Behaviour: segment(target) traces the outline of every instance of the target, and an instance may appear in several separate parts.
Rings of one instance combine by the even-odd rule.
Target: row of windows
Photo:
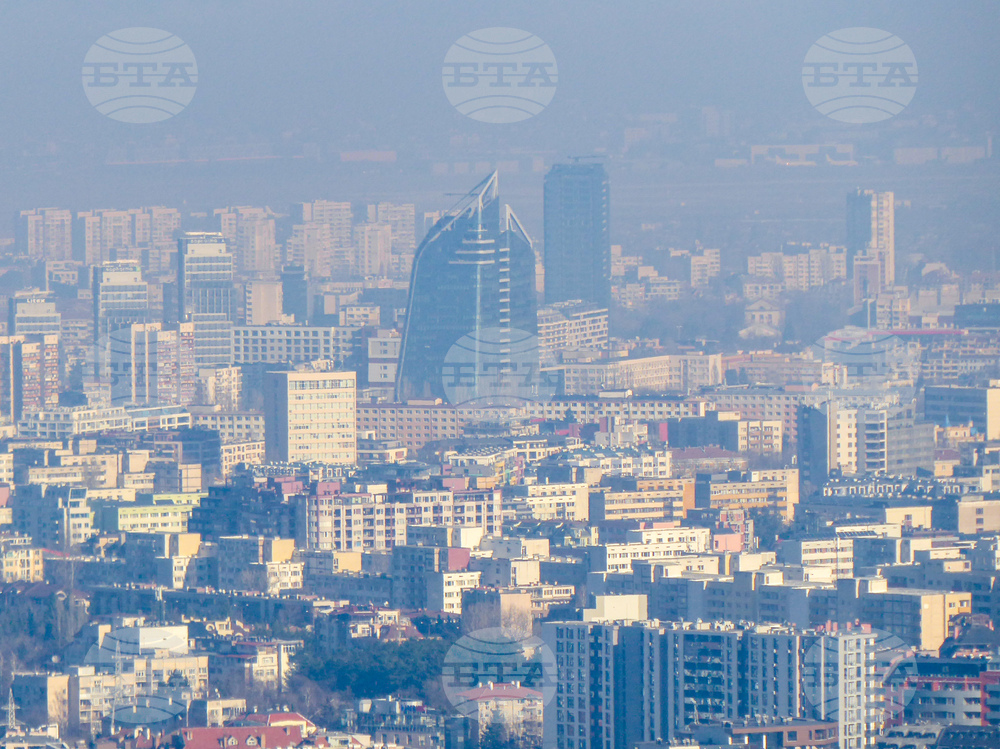
[[[320,337],[321,331],[283,330],[249,330],[236,328],[233,333],[238,337],[298,338],[305,337]],[[324,337],[335,337],[334,333],[324,330],[322,333]]]
[[[297,380],[291,379],[289,382],[289,389],[294,390],[340,389],[341,388],[353,388],[356,382],[352,379],[338,379],[331,378],[319,380]]]

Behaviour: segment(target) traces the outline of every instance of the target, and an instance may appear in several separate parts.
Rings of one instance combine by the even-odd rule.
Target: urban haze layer
[[[1000,745],[1000,175],[992,138],[1000,129],[1000,17],[993,2],[708,2],[420,4],[381,2],[107,3],[105,8],[17,0],[5,5],[6,103],[0,121],[0,716],[0,747],[40,749],[990,749]]]

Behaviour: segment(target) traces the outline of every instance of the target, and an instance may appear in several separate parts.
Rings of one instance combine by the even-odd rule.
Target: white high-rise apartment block
[[[882,288],[887,288],[895,283],[894,207],[894,193],[859,189],[848,196],[847,209],[847,238],[848,249],[852,260],[861,254],[876,260],[879,264]]]
[[[715,622],[613,621],[609,619],[583,622],[545,622],[541,637],[556,658],[555,697],[544,706],[544,749],[608,749],[675,740],[697,724],[721,724],[739,720],[758,721],[760,725],[792,719],[817,720],[837,724],[838,749],[861,749],[874,746],[877,730],[887,716],[877,665],[878,636],[867,627],[803,631],[787,625],[754,625],[749,623]]]
[[[583,349],[606,349],[608,345],[609,324],[608,310],[594,305],[578,301],[565,301],[542,307],[538,309],[538,347],[543,364],[554,363],[558,361],[562,352]]]
[[[138,259],[138,250],[147,250],[168,253],[172,250],[176,234],[180,228],[181,216],[177,209],[156,206],[124,210],[107,209],[79,212],[75,221],[73,241],[77,246],[74,254],[90,265],[113,260]]]
[[[245,287],[244,306],[244,317],[246,325],[265,325],[282,321],[283,292],[282,285],[279,281],[268,281],[256,280],[247,282]]]
[[[312,222],[329,225],[331,229],[332,239],[343,246],[349,245],[352,239],[353,215],[351,204],[347,202],[340,202],[319,200],[301,205],[302,223]]]
[[[933,425],[917,420],[914,403],[897,405],[881,400],[858,402],[834,399],[799,411],[799,461],[807,480],[815,482],[835,471],[845,475],[915,475],[919,469],[930,469],[933,465]]]
[[[162,323],[135,323],[110,333],[109,356],[113,376],[110,383],[112,402],[116,404],[151,405],[186,405],[195,399],[195,347],[193,323],[180,323],[172,329],[165,329]]]
[[[240,206],[214,210],[215,215],[219,216],[220,224],[220,231],[233,251],[238,272],[251,276],[269,276],[275,272],[277,256],[274,214],[270,208]]]
[[[805,634],[801,636],[801,684],[816,719],[838,722],[839,749],[860,749],[873,746],[877,725],[883,716],[878,715],[880,707],[876,699],[877,680],[875,652],[878,638],[872,631],[853,630]]]
[[[415,223],[415,204],[396,204],[385,202],[381,202],[376,205],[368,205],[368,219],[369,223],[389,224],[392,228],[392,243],[393,251],[397,253],[414,253],[416,246]]]
[[[66,209],[52,208],[40,208],[20,212],[17,229],[19,247],[29,258],[49,260],[73,260],[72,239],[72,212]]]
[[[317,462],[344,465],[356,464],[357,458],[356,374],[352,372],[314,371],[268,372],[265,381],[265,446],[266,460],[270,462]]]
[[[313,278],[328,277],[337,273],[351,272],[353,268],[353,212],[350,202],[320,201],[298,204],[295,225],[286,245],[284,263],[302,265]]]
[[[300,265],[304,267],[310,277],[321,277],[330,275],[330,261],[334,246],[330,225],[313,222],[293,225],[292,234],[285,243],[284,262],[288,264]]]
[[[416,245],[415,236],[415,206],[411,204],[396,204],[385,202],[381,202],[376,205],[368,205],[368,222],[373,223],[382,223],[389,224],[392,228],[392,234],[393,246],[399,251],[413,251]]]
[[[389,224],[372,223],[359,225],[354,230],[356,252],[354,268],[356,274],[362,277],[388,277],[391,265],[392,243],[392,230]]]

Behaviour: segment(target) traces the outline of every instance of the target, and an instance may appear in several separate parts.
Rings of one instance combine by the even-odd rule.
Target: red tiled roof
[[[270,726],[279,724],[292,722],[301,723],[307,726],[313,726],[312,722],[297,712],[272,712],[270,713],[251,713],[243,717],[246,722],[259,723]]]
[[[286,749],[290,747],[296,747],[303,742],[302,730],[298,726],[280,727],[244,727],[231,726],[218,728],[186,728],[181,730],[185,749]]]

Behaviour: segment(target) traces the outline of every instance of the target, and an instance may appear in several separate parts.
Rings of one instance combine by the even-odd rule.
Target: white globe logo
[[[442,667],[441,677],[444,693],[459,713],[467,717],[475,717],[478,712],[477,697],[481,696],[480,688],[492,684],[517,684],[535,694],[547,705],[556,693],[558,678],[558,667],[554,653],[542,640],[531,635],[520,636],[502,627],[481,629],[461,637],[446,653]]]
[[[903,370],[911,364],[912,355],[902,338],[889,332],[848,327],[829,333],[817,340],[809,349],[818,360],[843,366],[850,378],[879,377],[889,376],[896,371]]]
[[[830,719],[839,717],[841,708],[866,708],[881,713],[881,720],[900,721],[906,707],[914,697],[915,690],[913,681],[917,674],[914,649],[897,636],[888,631],[871,629],[871,638],[866,646],[863,662],[850,661],[856,654],[841,652],[836,643],[816,642],[804,654],[802,662],[804,696],[816,713]],[[863,704],[841,704],[841,698],[854,699],[841,688],[842,678],[841,667],[848,662],[859,665],[868,670],[866,678],[867,686]]]
[[[833,120],[854,124],[870,124],[891,118],[906,108],[914,96],[918,80],[917,64],[911,49],[903,40],[889,32],[873,28],[858,27],[838,30],[823,36],[810,47],[803,62],[802,75],[803,85],[807,98],[817,111]]]
[[[94,357],[92,364],[95,381],[100,383],[110,406],[133,406],[133,369],[131,335],[130,328],[125,327],[100,335],[94,347]]]
[[[444,90],[449,102],[462,114],[477,121],[489,123],[515,123],[537,115],[552,102],[558,80],[558,72],[555,57],[547,44],[535,35],[519,29],[495,27],[474,31],[462,37],[451,46],[445,57],[442,72]]]
[[[110,118],[124,123],[153,123],[168,119],[183,111],[193,99],[198,81],[197,63],[190,47],[174,34],[159,29],[139,27],[118,30],[101,37],[87,52],[82,69],[83,88],[87,98],[97,111]]]

